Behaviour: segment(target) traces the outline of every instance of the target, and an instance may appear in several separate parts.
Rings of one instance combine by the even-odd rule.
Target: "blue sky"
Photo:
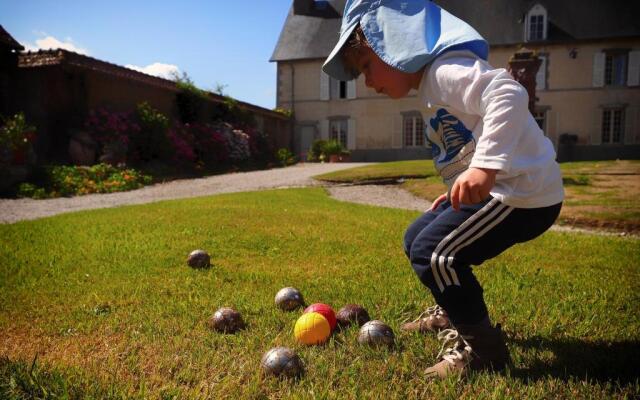
[[[217,84],[226,85],[224,92],[240,100],[269,108],[275,107],[276,65],[268,61],[273,51],[292,0],[254,0],[242,1],[224,0],[134,1],[59,0],[55,1],[33,0],[0,0],[0,23],[15,39],[28,48],[61,47],[81,52],[98,59],[133,68],[144,68],[160,75],[178,68],[180,72],[187,72],[199,88],[213,90]]]

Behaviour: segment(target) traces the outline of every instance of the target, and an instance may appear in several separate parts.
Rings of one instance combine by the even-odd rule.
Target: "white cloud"
[[[54,49],[63,49],[81,54],[89,55],[89,51],[86,49],[81,47],[76,43],[74,43],[73,39],[69,37],[62,41],[50,35],[49,35],[39,39],[36,39],[35,44],[28,42],[22,43],[26,51],[32,51]],[[43,31],[39,33],[44,34]]]
[[[32,44],[28,42],[18,40],[18,41],[25,49],[25,51],[36,51],[39,49],[36,47]]]
[[[141,67],[133,65],[127,65],[124,67],[131,69],[144,73],[166,79],[173,79],[174,75],[178,75],[180,73],[180,69],[175,65],[160,63],[156,62],[145,67]]]

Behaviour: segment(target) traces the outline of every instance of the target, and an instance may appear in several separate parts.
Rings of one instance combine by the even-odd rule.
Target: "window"
[[[529,21],[530,26],[529,35],[529,41],[543,40],[543,33],[544,15],[531,15]]]
[[[623,108],[611,108],[609,109],[604,109],[602,116],[602,143],[609,144],[621,143],[623,134],[624,112]]]
[[[536,75],[536,90],[545,90],[546,88],[547,79],[546,74],[547,70],[548,56],[547,54],[539,54],[538,56],[541,61],[540,66]]]
[[[631,50],[628,55],[627,80],[627,86],[640,86],[640,50]]]
[[[534,118],[538,125],[545,135],[547,134],[546,131],[546,111],[537,111],[533,113]]]
[[[337,80],[331,77],[322,71],[320,71],[320,100],[327,101],[325,100],[346,99],[356,99],[356,80],[344,81]]]
[[[340,81],[330,77],[330,99],[347,99],[347,81]]]
[[[421,115],[405,115],[403,119],[403,127],[404,147],[415,147],[424,146],[424,123],[423,119]]]
[[[348,119],[336,119],[330,121],[329,130],[329,137],[331,140],[335,140],[341,143],[343,147],[347,148],[348,146],[347,140],[348,126]]]
[[[606,52],[605,59],[604,77],[605,81],[604,80],[605,85],[626,85],[627,65],[627,52],[618,52],[612,51],[610,52]]]
[[[542,5],[536,4],[527,14],[525,21],[525,41],[537,41],[546,40],[547,36],[547,11]]]

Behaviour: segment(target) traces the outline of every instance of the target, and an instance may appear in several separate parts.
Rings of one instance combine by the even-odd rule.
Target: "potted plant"
[[[312,162],[324,162],[327,157],[325,153],[325,148],[327,141],[322,139],[319,139],[314,141],[307,153],[307,161]]]
[[[342,146],[342,144],[336,140],[330,140],[326,142],[324,148],[324,152],[329,158],[329,162],[345,162],[349,161],[350,157],[350,152]]]
[[[140,126],[133,121],[131,113],[119,112],[114,112],[104,109],[94,110],[90,111],[85,127],[88,131],[93,139],[100,145],[101,154],[98,161],[114,165],[122,164],[126,163],[129,146],[130,137],[136,136],[140,131]]]
[[[339,154],[338,161],[341,162],[350,162],[351,160],[350,155],[350,151],[349,151],[345,149]]]

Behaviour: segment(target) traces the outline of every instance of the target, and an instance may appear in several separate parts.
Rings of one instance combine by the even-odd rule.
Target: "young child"
[[[561,176],[552,144],[545,136],[528,110],[527,91],[503,69],[496,69],[487,64],[488,44],[474,29],[428,0],[349,0],[345,7],[339,41],[322,67],[326,73],[339,80],[351,80],[364,73],[367,86],[394,99],[406,96],[411,89],[416,89],[421,104],[436,111],[425,123],[435,167],[450,190],[434,201],[430,209],[409,226],[404,236],[404,250],[421,282],[430,289],[438,305],[427,309],[427,315],[403,326],[404,330],[433,331],[444,341],[438,362],[426,371],[428,376],[441,377],[485,369],[502,370],[510,360],[499,324],[494,327],[490,321],[481,286],[472,271],[472,267],[496,256],[515,244],[531,240],[546,231],[558,216],[564,195]]]

